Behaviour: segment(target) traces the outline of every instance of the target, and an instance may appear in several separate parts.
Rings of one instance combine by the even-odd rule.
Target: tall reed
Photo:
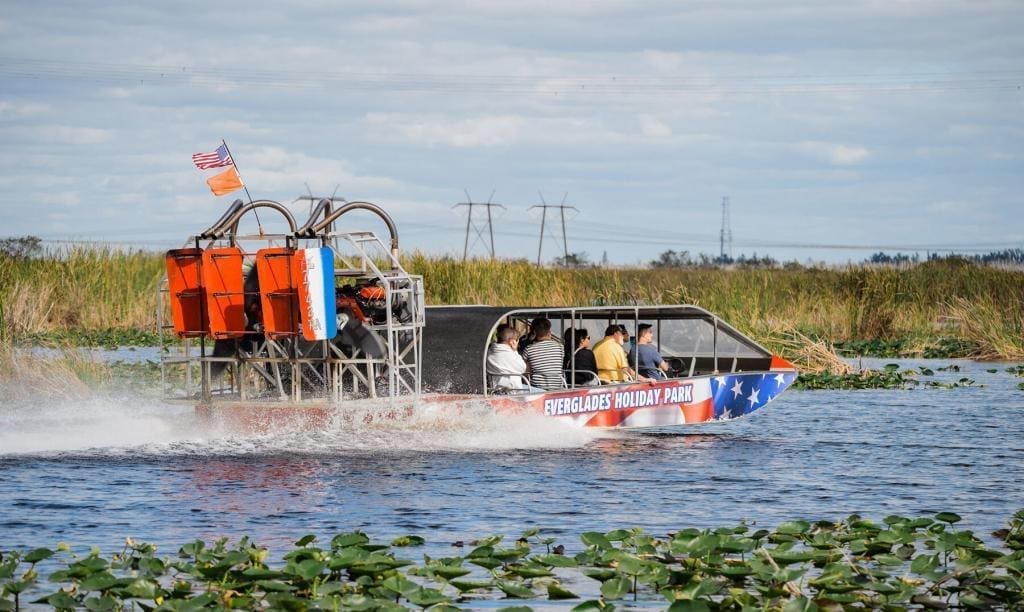
[[[150,252],[124,251],[106,248],[84,248],[76,247],[52,252],[42,259],[17,259],[0,257],[0,302],[4,310],[3,322],[6,332],[14,337],[63,329],[80,329],[91,330],[108,329],[153,328],[155,324],[156,289],[163,272],[163,257]]]
[[[746,269],[538,268],[525,260],[467,261],[409,253],[403,259],[411,273],[424,275],[428,304],[486,304],[516,306],[691,303],[707,308],[763,342],[783,328],[816,341],[899,339],[922,345],[939,337],[959,338],[979,346],[979,357],[1018,358],[1021,354],[1021,307],[1024,302],[1024,272],[956,261],[935,261],[904,267],[849,266],[840,268]],[[155,329],[156,322],[157,286],[164,272],[162,254],[90,248],[70,248],[35,260],[0,258],[0,334],[14,339],[62,330]]]

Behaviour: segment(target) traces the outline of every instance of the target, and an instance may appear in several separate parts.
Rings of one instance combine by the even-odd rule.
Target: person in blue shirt
[[[629,351],[628,360],[631,366],[636,363],[638,373],[643,377],[655,380],[666,380],[669,369],[667,362],[663,359],[658,350],[652,343],[653,339],[653,330],[651,324],[641,324],[637,326],[636,345]]]

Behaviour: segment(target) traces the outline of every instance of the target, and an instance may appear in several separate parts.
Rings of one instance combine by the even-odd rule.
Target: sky
[[[308,194],[377,202],[396,220],[402,249],[463,256],[468,200],[502,204],[493,210],[494,253],[501,258],[537,259],[543,204],[572,206],[547,209],[541,259],[548,262],[566,251],[624,266],[647,262],[667,250],[718,255],[726,196],[733,255],[770,255],[779,260],[841,262],[862,260],[874,252],[987,251],[1024,247],[1024,4],[1018,0],[896,0],[534,1],[269,2],[199,1],[124,3],[41,0],[8,0],[0,17],[0,236],[36,235],[57,246],[66,240],[106,242],[155,249],[173,248],[213,223],[241,192],[214,198],[190,157],[226,141],[252,198],[282,201],[304,222],[310,203],[295,199]],[[486,208],[475,207],[468,254],[488,255]],[[341,228],[383,231],[383,226],[363,212],[344,217]],[[259,219],[268,232],[285,227],[269,211]],[[563,211],[568,245],[562,244]]]

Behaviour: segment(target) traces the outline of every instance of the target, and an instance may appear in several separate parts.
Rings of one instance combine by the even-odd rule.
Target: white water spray
[[[133,455],[236,455],[285,453],[332,454],[425,451],[487,452],[496,450],[581,448],[600,434],[537,415],[498,415],[482,402],[422,402],[402,407],[396,416],[394,407],[383,403],[354,402],[330,411],[326,418],[310,420],[302,407],[273,412],[275,418],[258,420],[241,407],[200,416],[190,404],[170,403],[149,397],[120,394],[114,395],[88,395],[77,398],[24,398],[0,404],[0,456],[68,454]]]

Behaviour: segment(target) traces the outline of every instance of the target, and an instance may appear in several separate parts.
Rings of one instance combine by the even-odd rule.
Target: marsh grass
[[[56,398],[67,399],[83,396],[91,389],[111,380],[111,369],[107,364],[76,347],[57,348],[57,353],[44,356],[36,355],[28,349],[16,347],[8,342],[0,342],[0,392],[6,400],[25,398]]]
[[[960,335],[976,345],[975,356],[980,359],[1024,360],[1024,303],[1020,302],[1005,304],[988,301],[976,301],[972,303],[960,296],[947,303],[948,317],[959,329]]]
[[[159,254],[103,248],[74,248],[54,250],[38,260],[0,257],[0,301],[3,305],[3,333],[16,340],[34,334],[72,329],[96,330],[109,329],[151,329],[155,328],[156,289],[163,272],[163,257]]]
[[[795,357],[802,365],[816,370],[819,360],[834,361],[830,343],[864,340],[899,343],[901,356],[972,357],[987,359],[1017,359],[1024,345],[1020,304],[1024,303],[1024,275],[1023,271],[979,265],[956,260],[931,262],[905,267],[854,266],[834,269],[578,269],[538,268],[525,261],[459,261],[414,255],[405,262],[412,272],[424,275],[429,303],[475,303],[514,306],[689,303],[708,309],[772,349],[791,357],[794,350],[808,353],[808,361]]]
[[[901,356],[933,355],[1010,359],[1024,357],[1024,316],[1019,305],[1024,303],[1024,271],[986,266],[955,260],[943,260],[902,267],[854,266],[841,268],[747,269],[538,268],[525,260],[460,260],[410,253],[402,262],[412,273],[424,275],[428,304],[484,304],[516,306],[691,303],[708,309],[767,346],[789,355],[796,337],[821,346],[854,341],[899,342]],[[50,337],[76,343],[145,342],[153,338],[131,334],[156,329],[157,286],[163,274],[163,254],[98,248],[72,248],[51,252],[41,259],[0,258],[0,335],[18,343],[38,343]],[[821,351],[813,347],[799,347],[813,354]]]

